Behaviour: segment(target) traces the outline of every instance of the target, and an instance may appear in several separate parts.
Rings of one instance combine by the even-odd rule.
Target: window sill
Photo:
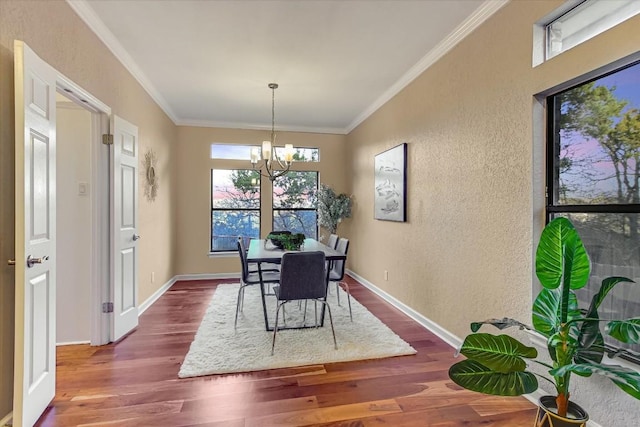
[[[222,258],[237,257],[237,251],[224,251],[222,252],[209,252],[208,255],[209,258]]]

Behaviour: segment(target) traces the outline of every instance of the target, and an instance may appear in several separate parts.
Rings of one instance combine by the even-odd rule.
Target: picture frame
[[[406,222],[406,182],[407,144],[406,142],[375,155],[374,166],[374,218],[380,220],[402,222]]]

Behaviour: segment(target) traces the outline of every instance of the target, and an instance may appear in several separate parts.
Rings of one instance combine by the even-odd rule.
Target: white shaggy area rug
[[[341,307],[337,305],[335,284],[332,283],[328,300],[332,311],[338,349],[334,348],[327,312],[324,327],[292,330],[279,330],[276,337],[275,354],[271,356],[272,333],[265,330],[263,310],[259,286],[255,285],[245,288],[244,309],[239,315],[237,328],[234,330],[234,318],[239,284],[222,284],[218,286],[179,372],[180,378],[227,373],[242,372],[367,359],[373,359],[415,354],[416,350],[398,336],[352,297],[353,322],[350,321],[346,293],[340,288]],[[296,302],[286,303],[286,325],[290,327],[302,325],[302,310]],[[274,325],[276,301],[274,296],[267,296],[267,310],[270,320],[270,325]],[[308,303],[306,325],[314,323],[314,304]],[[282,309],[278,325],[282,325]]]

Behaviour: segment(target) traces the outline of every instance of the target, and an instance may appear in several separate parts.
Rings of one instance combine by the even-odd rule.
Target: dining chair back
[[[274,286],[274,292],[278,302],[276,311],[274,331],[272,346],[272,356],[274,352],[280,310],[286,302],[301,300],[312,300],[325,306],[328,312],[334,341],[334,346],[337,350],[337,344],[332,319],[330,306],[326,301],[327,286],[326,277],[326,259],[323,251],[314,251],[312,252],[287,252],[282,257],[279,286]]]
[[[242,237],[238,237],[237,243],[238,251],[240,257],[242,272],[241,271],[242,280],[244,281],[249,279],[249,266],[247,260],[247,250]]]
[[[346,259],[344,260],[338,260],[334,261],[329,276],[329,280],[336,283],[336,289],[338,305],[340,306],[340,296],[339,287],[344,287],[348,297],[349,312],[351,321],[353,321],[350,299],[350,291],[348,283],[344,280],[344,276],[346,263]],[[345,238],[339,238],[336,248],[335,250],[347,256],[349,245],[349,240]]]
[[[279,271],[276,269],[262,269],[261,272],[250,270],[248,261],[247,260],[247,251],[242,237],[238,237],[237,242],[237,248],[240,259],[242,272],[241,273],[241,277],[237,300],[234,324],[234,329],[237,325],[239,312],[243,310],[244,293],[247,286],[259,284],[269,284],[278,283],[280,279]]]
[[[337,234],[331,234],[329,237],[327,242],[327,246],[333,249],[335,249],[337,245],[339,237]]]

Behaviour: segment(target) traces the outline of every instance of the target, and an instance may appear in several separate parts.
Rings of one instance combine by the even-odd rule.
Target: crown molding
[[[486,0],[478,9],[456,28],[443,40],[410,69],[394,84],[377,99],[354,120],[346,129],[346,133],[349,133],[386,103],[442,57],[456,46],[461,41],[511,0]]]
[[[72,9],[98,37],[137,81],[165,113],[175,124],[177,121],[177,117],[169,105],[152,83],[148,79],[125,49],[119,42],[113,34],[95,13],[86,0],[65,0]]]
[[[230,122],[221,122],[201,120],[181,120],[175,123],[179,126],[210,127],[232,129],[259,130],[271,130],[271,125],[262,125],[250,123]],[[275,131],[309,133],[332,134],[345,135],[349,132],[344,128],[313,127],[295,126],[276,126]]]

